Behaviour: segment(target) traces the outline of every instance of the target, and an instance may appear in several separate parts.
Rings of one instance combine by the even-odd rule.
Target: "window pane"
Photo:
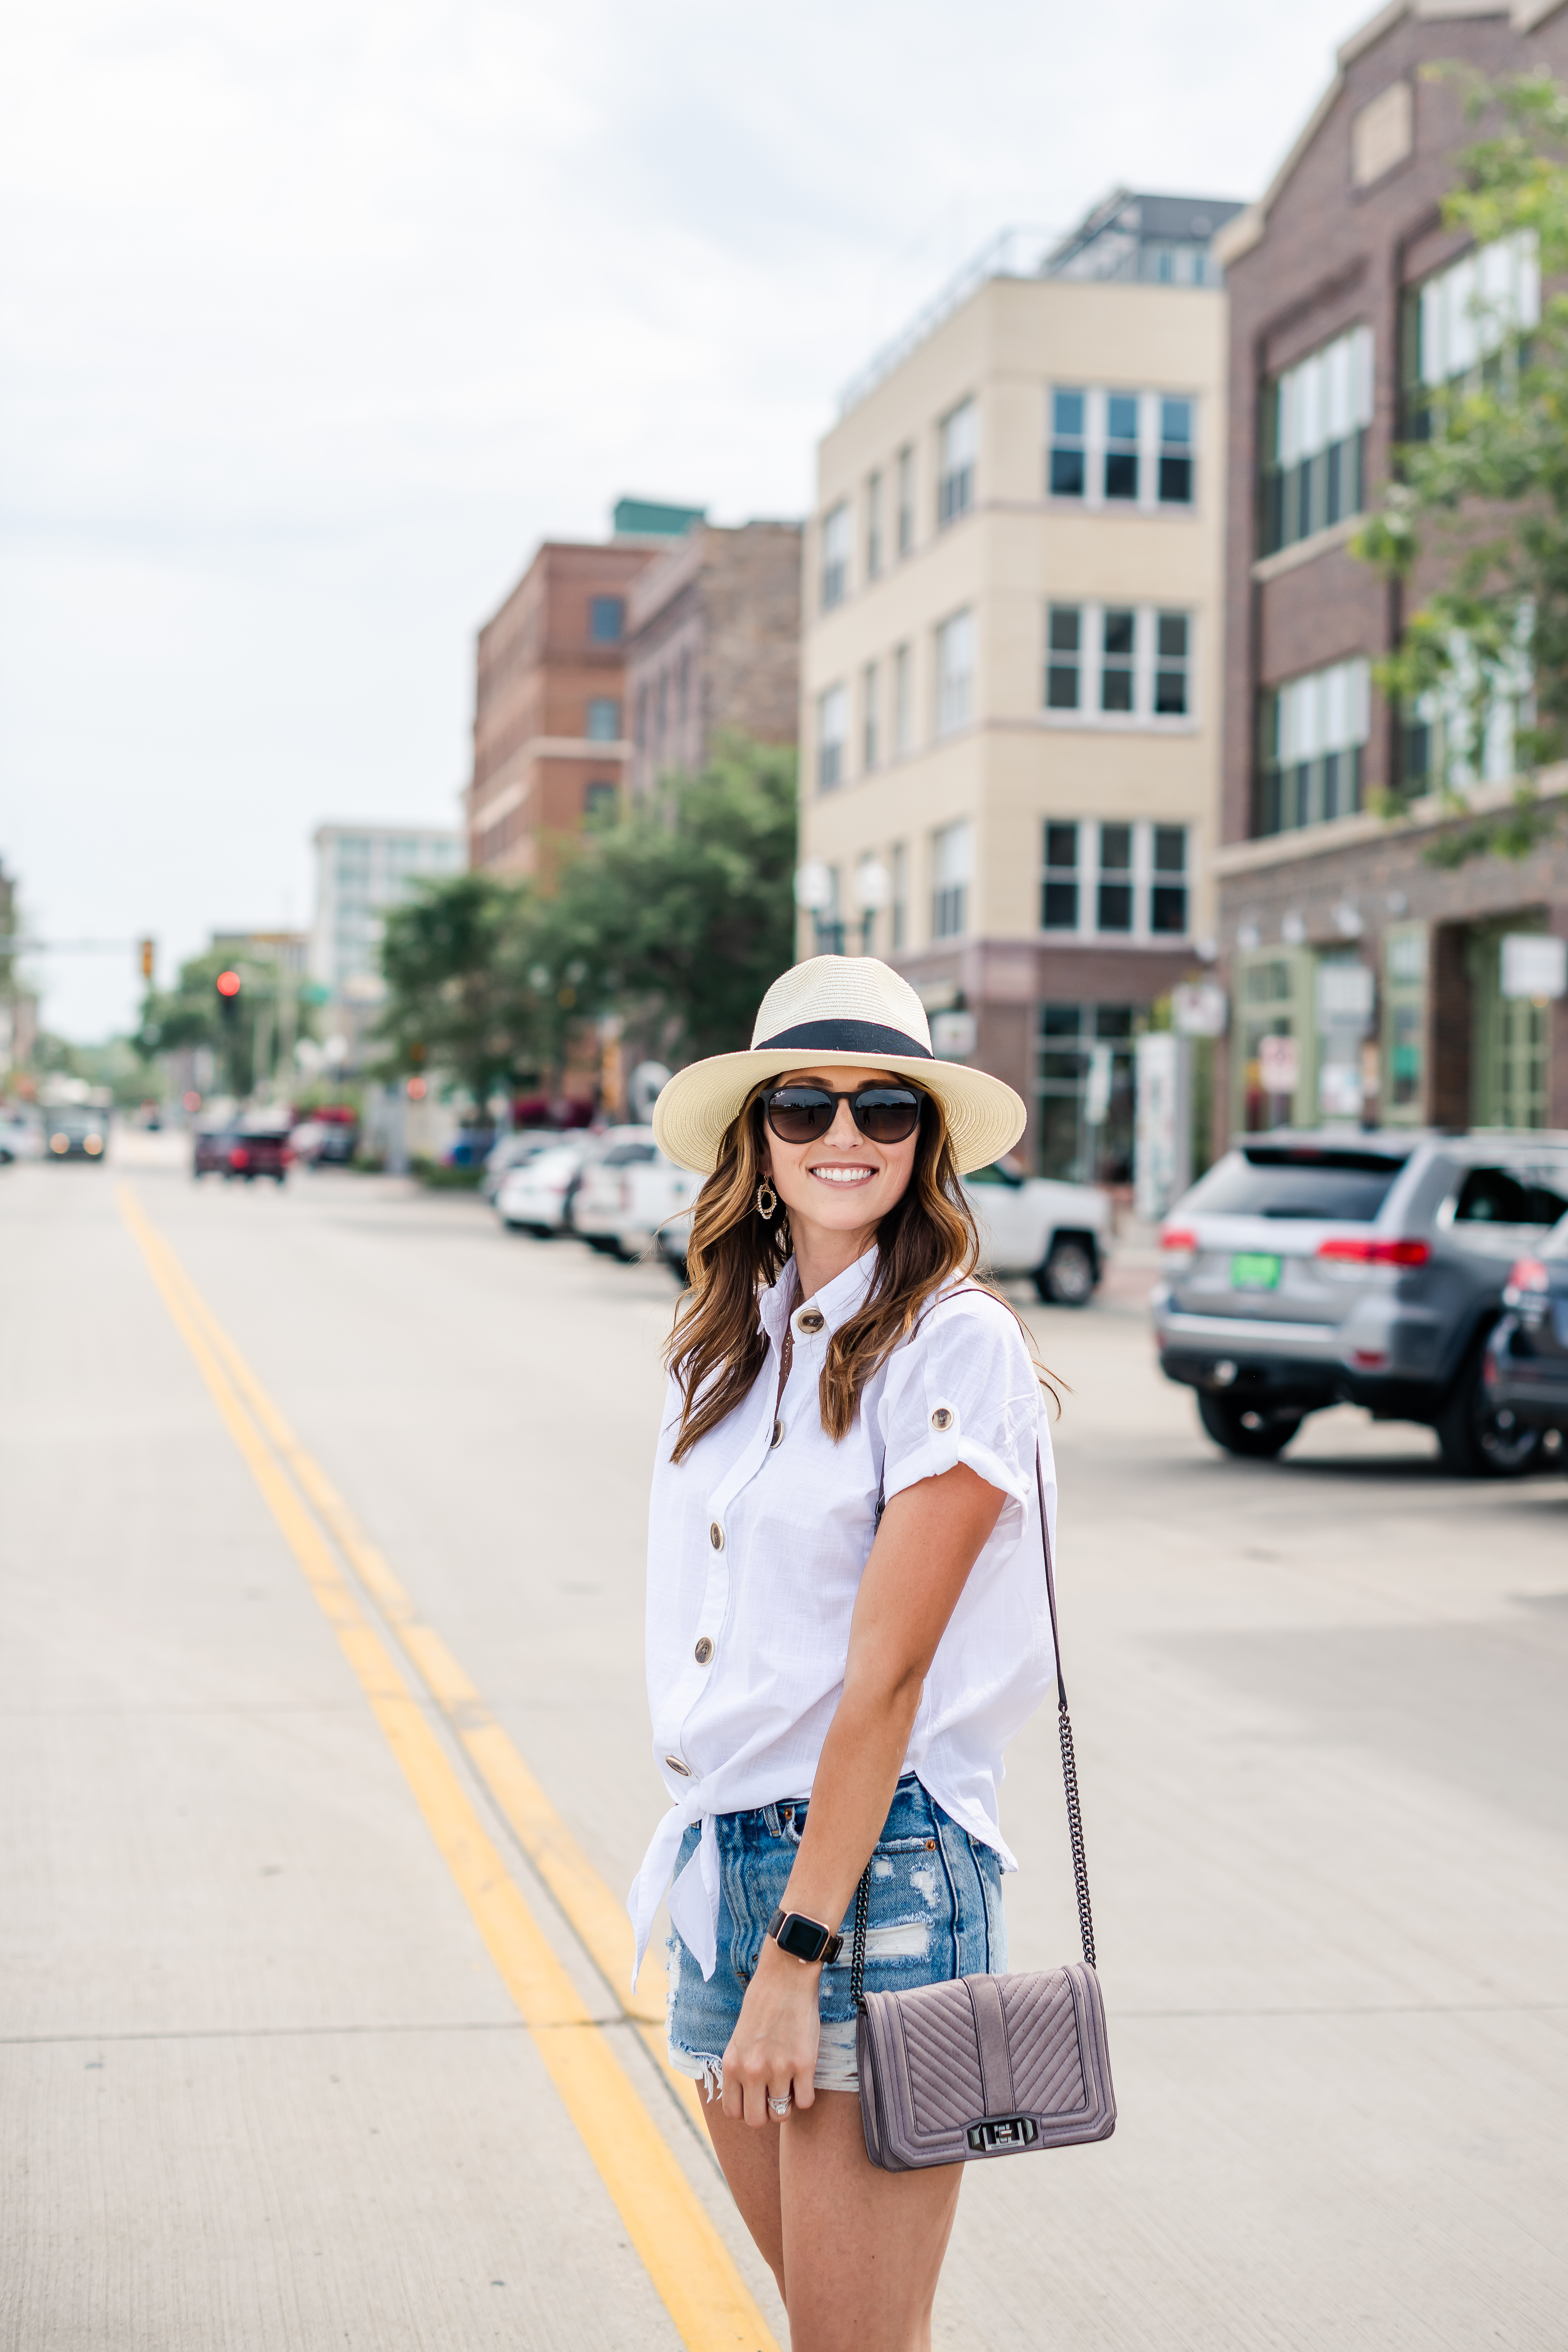
[[[1066,437],[1081,437],[1084,430],[1085,399],[1083,393],[1076,391],[1056,390],[1053,398],[1053,430],[1056,435]]]
[[[623,634],[624,621],[624,600],[614,596],[595,596],[590,600],[590,635],[597,642],[617,642]]]
[[[1050,458],[1050,493],[1055,496],[1079,497],[1084,496],[1086,478],[1084,452],[1079,447],[1058,447],[1052,449]]]
[[[1047,708],[1057,709],[1077,709],[1079,706],[1079,672],[1077,667],[1052,664],[1047,668]]]
[[[1100,829],[1100,866],[1103,871],[1130,871],[1131,866],[1132,828],[1129,824],[1103,824]]]
[[[1113,1005],[1101,1005],[1095,1008],[1094,1034],[1100,1041],[1128,1039],[1133,1034],[1134,1015],[1132,1007]]]
[[[1156,872],[1180,874],[1185,872],[1186,857],[1186,832],[1184,826],[1155,826],[1153,836],[1153,863]]]
[[[1109,609],[1105,612],[1103,646],[1106,656],[1131,658],[1134,644],[1135,613],[1130,609]]]
[[[1098,927],[1103,932],[1131,931],[1132,924],[1132,890],[1130,885],[1101,882],[1098,893]]]
[[[1102,672],[1100,705],[1101,711],[1109,713],[1131,713],[1133,708],[1132,674],[1131,668],[1107,666]]]
[[[1158,494],[1160,502],[1191,504],[1193,499],[1193,463],[1190,457],[1161,455],[1158,470]]]
[[[1136,394],[1111,393],[1107,397],[1107,434],[1110,440],[1136,441],[1138,433],[1138,398]]]
[[[1104,494],[1107,499],[1136,500],[1138,493],[1138,460],[1135,455],[1108,451],[1105,461],[1105,482]]]
[[[1183,885],[1158,884],[1153,887],[1151,897],[1151,929],[1154,933],[1180,935],[1185,931],[1187,891]]]
[[[1067,1037],[1077,1038],[1080,1034],[1082,1008],[1077,1005],[1047,1004],[1042,1007],[1041,1035],[1057,1038]]]
[[[585,733],[588,739],[594,740],[616,740],[620,733],[620,707],[618,701],[607,698],[595,698],[587,704]]]
[[[1080,643],[1080,608],[1052,605],[1049,614],[1049,645],[1052,651],[1078,652]]]
[[[1165,398],[1162,402],[1161,436],[1163,443],[1187,445],[1191,440],[1192,403],[1188,400]]]
[[[1156,671],[1154,709],[1157,715],[1167,716],[1185,715],[1187,709],[1186,674],[1184,669],[1161,669]]]
[[[1077,929],[1079,922],[1079,888],[1077,883],[1050,880],[1044,885],[1043,927],[1048,929]]]
[[[1184,658],[1188,649],[1187,636],[1188,624],[1185,614],[1163,613],[1158,615],[1157,651],[1162,659]]]
[[[1076,869],[1078,863],[1078,827],[1076,824],[1049,823],[1046,829],[1046,865],[1052,869]]]

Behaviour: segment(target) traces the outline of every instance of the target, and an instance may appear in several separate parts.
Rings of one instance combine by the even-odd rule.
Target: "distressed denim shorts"
[[[901,1779],[872,1859],[865,1982],[868,1990],[904,1990],[964,1975],[1004,1971],[1007,1965],[999,1854],[957,1825],[910,1774]],[[721,1887],[715,1972],[707,1981],[677,1931],[669,1938],[668,2048],[671,2066],[714,2092],[721,2088],[721,2062],[761,1950],[767,1922],[782,1900],[807,1817],[808,1800],[799,1799],[716,1818]],[[855,2014],[849,1994],[853,1901],[844,1922],[846,1942],[839,1960],[820,1976],[821,2037],[815,2082],[818,2089],[857,2092]],[[675,1867],[678,1874],[697,1850],[700,1831],[695,1823],[685,1833]]]

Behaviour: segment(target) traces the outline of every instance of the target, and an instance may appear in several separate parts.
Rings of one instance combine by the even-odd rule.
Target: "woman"
[[[690,1295],[670,1343],[671,1381],[651,1496],[647,1649],[655,1754],[675,1807],[656,1834],[631,1896],[639,1964],[660,1898],[670,1888],[670,2063],[707,2085],[709,2130],[727,2179],[788,2307],[795,2352],[908,2352],[929,2344],[932,2296],[957,2202],[962,2168],[883,2173],[866,2158],[857,2092],[848,1914],[870,1860],[867,1983],[873,1991],[1006,1968],[1000,1875],[1015,1865],[997,1827],[1001,1748],[1044,1697],[1055,1674],[1037,1517],[1056,1492],[1037,1368],[1011,1310],[971,1284],[978,1241],[958,1176],[1010,1149],[1026,1123],[1019,1098],[994,1077],[932,1058],[925,1013],[909,984],[876,960],[820,957],[787,971],[763,1000],[751,1048],[679,1072],[658,1098],[654,1129],[668,1155],[709,1175],[692,1219]]]

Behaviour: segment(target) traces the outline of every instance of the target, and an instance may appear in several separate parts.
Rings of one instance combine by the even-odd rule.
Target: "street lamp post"
[[[892,879],[886,866],[875,856],[861,860],[855,871],[853,888],[854,900],[861,913],[861,953],[869,956],[873,950],[877,914],[890,903],[892,893]]]
[[[830,868],[821,860],[812,858],[797,868],[793,883],[796,904],[813,916],[816,953],[843,954],[845,926],[832,912],[837,898],[836,879]]]

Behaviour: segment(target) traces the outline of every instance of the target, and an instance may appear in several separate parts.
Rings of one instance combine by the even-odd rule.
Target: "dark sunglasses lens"
[[[921,1114],[921,1097],[910,1088],[864,1088],[853,1097],[851,1107],[858,1129],[871,1140],[883,1144],[892,1144],[907,1139],[917,1129]]]
[[[791,1143],[808,1143],[826,1134],[833,1123],[837,1105],[826,1092],[810,1088],[795,1088],[778,1091],[768,1100],[767,1114],[769,1125],[779,1139]]]

